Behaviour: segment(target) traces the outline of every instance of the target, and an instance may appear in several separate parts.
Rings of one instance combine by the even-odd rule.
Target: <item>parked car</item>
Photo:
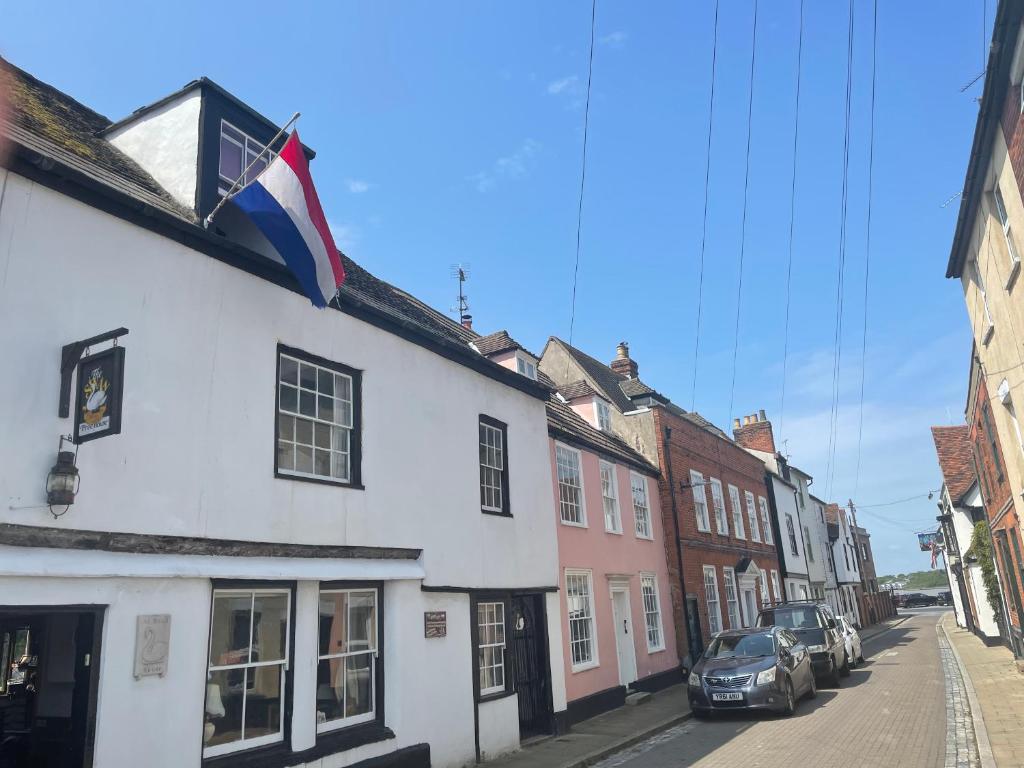
[[[768,710],[790,715],[795,711],[798,700],[804,696],[815,698],[817,690],[809,650],[792,631],[775,626],[762,628],[748,628],[724,631],[716,635],[689,675],[688,682],[688,696],[691,710],[696,718],[704,718],[716,710]]]
[[[837,617],[837,625],[844,639],[847,658],[851,667],[856,666],[864,662],[861,639],[857,630],[845,617]]]
[[[930,595],[922,593],[908,593],[904,595],[903,607],[910,608],[933,606],[938,605],[938,598],[934,595]]]
[[[953,605],[953,597],[951,591],[944,591],[939,593],[937,597],[937,605],[948,606]]]
[[[778,626],[789,630],[807,646],[816,677],[835,687],[840,686],[840,676],[847,677],[850,673],[849,660],[847,656],[844,638],[839,630],[836,618],[830,606],[812,601],[794,601],[774,605],[760,610],[756,624],[760,627]]]

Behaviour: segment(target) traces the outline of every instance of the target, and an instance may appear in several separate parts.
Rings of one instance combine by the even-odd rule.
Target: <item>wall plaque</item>
[[[110,435],[119,434],[121,430],[121,409],[123,389],[123,376],[125,351],[123,347],[116,346],[82,359],[78,364],[75,415],[74,442],[78,444]]]
[[[136,679],[146,676],[162,676],[166,674],[168,661],[171,617],[169,614],[156,614],[152,615],[138,615],[137,620],[134,667],[134,675]]]
[[[446,637],[446,611],[428,611],[424,613],[424,634],[425,638],[441,638]]]

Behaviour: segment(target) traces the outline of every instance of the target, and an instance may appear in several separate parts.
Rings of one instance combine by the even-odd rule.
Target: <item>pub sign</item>
[[[77,371],[77,386],[75,412],[74,443],[79,444],[110,435],[119,434],[121,430],[121,413],[125,348],[116,346],[79,360]]]

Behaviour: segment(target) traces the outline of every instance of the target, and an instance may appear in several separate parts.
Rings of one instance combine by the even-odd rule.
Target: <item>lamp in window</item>
[[[66,508],[73,504],[80,480],[79,472],[76,466],[76,452],[61,450],[64,442],[67,438],[61,436],[56,464],[49,471],[46,482],[47,502],[50,507],[57,506],[64,506],[66,513]]]
[[[212,720],[216,718],[222,718],[226,714],[225,709],[221,695],[221,688],[219,684],[214,682],[208,682],[207,686],[205,710],[206,714],[206,721],[204,727],[204,743],[208,743],[213,737],[216,731],[216,727]]]

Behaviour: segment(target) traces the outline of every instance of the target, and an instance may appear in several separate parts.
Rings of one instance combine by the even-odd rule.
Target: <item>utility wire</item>
[[[754,80],[756,56],[758,9],[758,0],[754,0],[753,9],[754,13],[752,35],[752,43],[749,83],[746,148],[744,188],[738,277],[733,360],[729,407],[729,423],[731,423],[733,411],[737,365],[742,292],[746,224],[747,222],[751,140],[752,132],[752,108],[754,93]]]
[[[714,113],[719,11],[719,2],[716,0],[715,7],[709,108],[704,189],[704,204],[702,234],[699,255],[699,271],[698,294],[692,390],[691,395],[691,411],[695,410],[695,406],[702,312],[703,276],[708,217],[713,117]]]
[[[873,22],[869,142],[867,210],[866,221],[865,271],[864,284],[863,320],[859,414],[856,469],[853,495],[857,494],[861,466],[866,365],[866,347],[868,327],[868,305],[871,250],[871,232],[873,188],[874,135],[875,125],[877,40],[878,19],[878,0],[873,1]]]
[[[575,260],[573,278],[569,340],[569,346],[572,347],[574,327],[578,276],[581,248],[582,212],[583,208],[587,158],[587,150],[593,62],[596,22],[596,0],[592,0],[592,7],[590,31],[590,41],[588,61],[588,71],[585,106],[582,151],[582,166],[578,202]]]
[[[796,89],[793,141],[793,155],[791,181],[790,212],[786,284],[784,342],[782,380],[780,403],[779,428],[780,441],[782,440],[785,411],[785,401],[790,321],[791,287],[795,216],[795,198],[797,169],[800,101],[802,64],[802,54],[804,27],[804,0],[801,0],[799,11],[799,24]]]

